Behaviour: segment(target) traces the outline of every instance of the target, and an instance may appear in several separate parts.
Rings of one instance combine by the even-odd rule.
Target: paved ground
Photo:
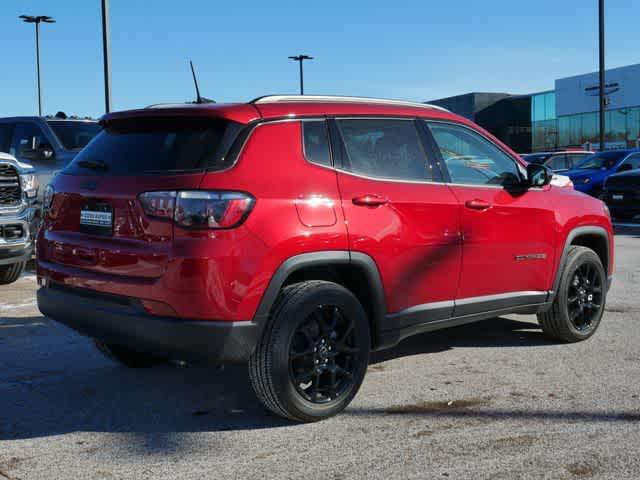
[[[544,340],[532,316],[502,318],[409,339],[396,349],[374,357],[364,385],[351,407],[338,417],[312,425],[292,425],[264,413],[251,392],[244,368],[182,368],[169,366],[143,371],[126,370],[99,355],[88,340],[40,316],[34,303],[35,279],[31,272],[14,285],[0,288],[0,479],[224,478],[239,479],[289,478],[322,479],[373,478],[467,478],[640,479],[640,297],[640,230],[628,229],[617,237],[617,274],[601,329],[591,340],[581,344],[561,345]]]

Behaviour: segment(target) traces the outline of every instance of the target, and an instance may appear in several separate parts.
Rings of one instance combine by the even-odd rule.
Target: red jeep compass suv
[[[213,358],[220,361],[247,361],[256,396],[274,413],[299,421],[313,421],[337,413],[350,403],[364,379],[370,351],[391,347],[409,335],[512,313],[537,314],[543,330],[557,340],[572,342],[590,338],[600,323],[613,269],[612,225],[604,203],[574,190],[551,186],[548,167],[525,163],[512,151],[478,126],[441,108],[423,104],[347,97],[269,96],[244,104],[170,105],[110,114],[101,119],[104,129],[46,189],[44,224],[37,235],[39,307],[43,314],[95,339],[99,348],[128,366],[146,366],[165,359]]]

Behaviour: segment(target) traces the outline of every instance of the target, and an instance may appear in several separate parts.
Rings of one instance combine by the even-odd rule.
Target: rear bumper
[[[48,286],[39,289],[37,293],[38,306],[41,312],[48,317],[73,329],[82,334],[109,343],[123,345],[144,352],[153,353],[183,360],[212,360],[226,362],[245,362],[253,351],[258,340],[259,332],[258,325],[249,321],[235,322],[197,320],[185,320],[151,315],[145,312],[140,302],[133,298],[101,294],[89,290],[57,286]]]

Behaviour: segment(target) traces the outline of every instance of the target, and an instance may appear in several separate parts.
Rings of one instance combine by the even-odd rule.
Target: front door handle
[[[474,200],[469,200],[465,202],[465,206],[470,209],[483,211],[488,209],[492,206],[491,205],[490,203],[483,200],[477,199],[472,199]]]
[[[353,205],[372,207],[377,207],[388,203],[388,199],[384,197],[374,194],[364,194],[366,195],[359,196],[352,199]]]

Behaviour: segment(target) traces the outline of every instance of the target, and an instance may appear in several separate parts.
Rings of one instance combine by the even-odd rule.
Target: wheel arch
[[[282,288],[290,284],[308,280],[325,280],[334,282],[343,286],[349,290],[358,298],[366,312],[370,324],[372,349],[379,344],[379,333],[384,321],[386,306],[381,278],[375,261],[369,256],[360,252],[338,251],[322,251],[302,254],[291,257],[282,263],[273,275],[256,311],[253,321],[262,329],[266,323],[272,308]]]
[[[566,238],[558,266],[550,295],[549,302],[552,302],[559,288],[561,280],[566,264],[568,253],[571,246],[583,246],[592,249],[599,257],[605,270],[605,274],[608,274],[608,270],[610,258],[610,245],[609,236],[605,228],[597,226],[581,226],[570,231]]]

